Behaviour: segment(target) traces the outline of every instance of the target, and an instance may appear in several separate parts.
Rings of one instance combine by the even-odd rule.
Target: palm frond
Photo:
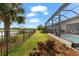
[[[24,13],[24,9],[20,8],[19,9],[18,8],[16,12],[19,13]]]
[[[18,24],[25,23],[25,18],[22,16],[18,16],[16,20],[16,21]]]
[[[0,4],[0,18],[1,19],[4,21],[4,20],[2,19],[4,13],[5,17],[4,15],[4,19],[7,20],[6,17],[10,20],[10,23],[15,22],[20,23],[18,24],[23,23],[26,21],[24,21],[24,17],[22,16],[18,16],[18,14],[23,14],[24,13],[24,9],[21,7],[19,6],[22,4],[18,3],[20,4],[16,3],[3,3],[5,4]],[[2,15],[1,13],[3,13]]]

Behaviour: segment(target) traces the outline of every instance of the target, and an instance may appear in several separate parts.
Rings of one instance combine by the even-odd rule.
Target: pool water
[[[62,35],[61,36],[61,37],[67,40],[72,42],[73,43],[79,43],[79,36],[71,34],[64,34]]]

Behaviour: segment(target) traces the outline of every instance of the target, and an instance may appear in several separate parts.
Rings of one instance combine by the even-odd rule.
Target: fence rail
[[[7,43],[8,43],[8,54],[14,50],[15,50],[15,48],[20,46],[20,44],[21,46],[23,42],[29,38],[31,37],[29,36],[31,36],[37,31],[34,29],[28,29],[26,30],[22,30],[14,31],[10,31],[10,38]],[[5,46],[6,42],[5,41],[7,40],[4,40],[4,32],[2,30],[0,33],[0,56],[5,56],[6,54],[6,44]]]

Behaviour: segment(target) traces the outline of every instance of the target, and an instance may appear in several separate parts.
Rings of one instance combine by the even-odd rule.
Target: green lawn
[[[8,54],[11,56],[28,56],[29,55],[29,51],[30,53],[34,47],[36,47],[37,42],[42,41],[43,42],[47,40],[48,39],[48,35],[47,34],[43,34],[37,31],[37,32],[24,42],[21,46],[16,48],[15,50]]]

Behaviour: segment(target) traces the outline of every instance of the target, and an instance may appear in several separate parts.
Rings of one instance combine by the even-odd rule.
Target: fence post
[[[2,41],[3,35],[1,31],[1,41],[2,39],[1,46],[1,57],[3,53],[2,51],[3,39]]]
[[[23,43],[25,40],[25,30],[23,28]]]
[[[30,36],[30,28],[29,30],[29,38]]]

